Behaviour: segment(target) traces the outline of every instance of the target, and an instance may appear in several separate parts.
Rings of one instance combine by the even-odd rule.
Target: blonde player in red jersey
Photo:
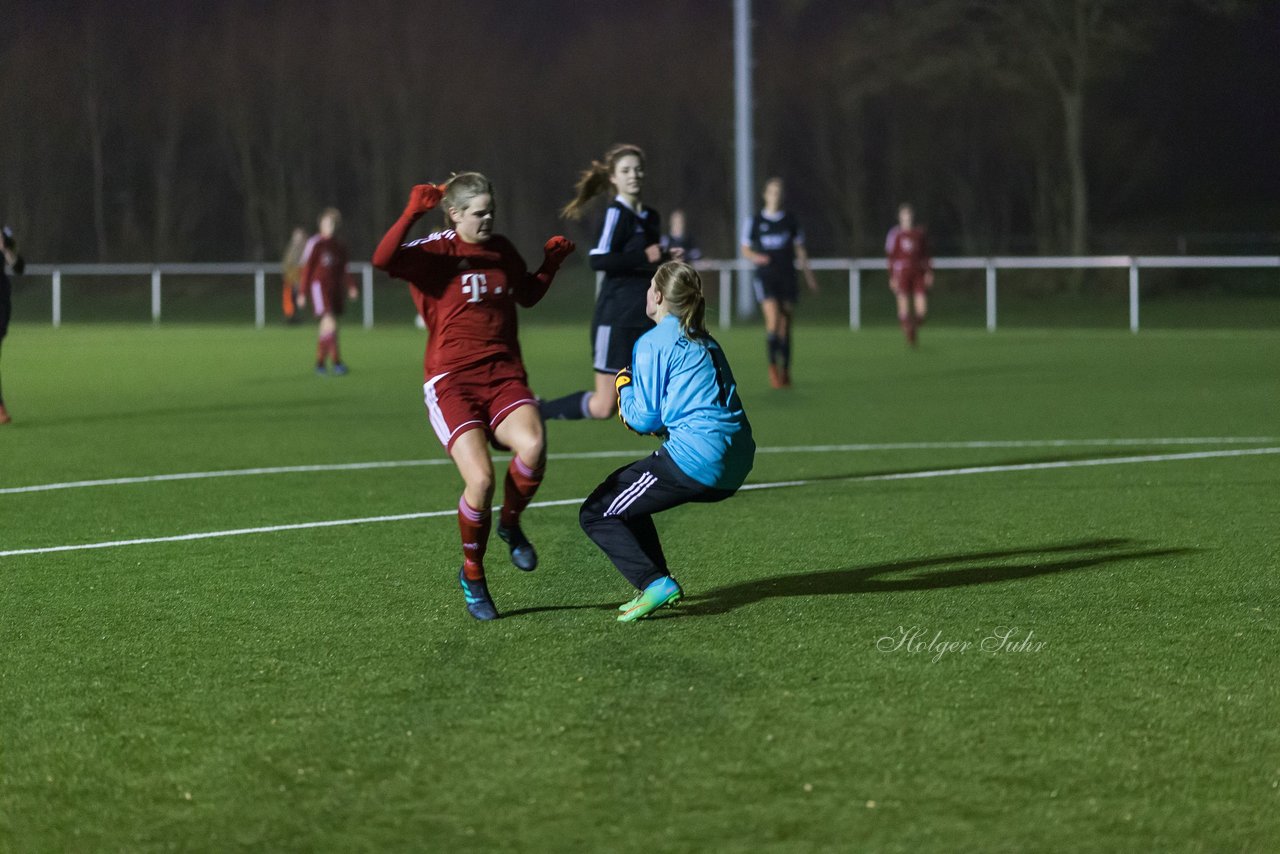
[[[494,208],[492,185],[482,174],[471,172],[454,175],[445,185],[416,184],[403,213],[382,239],[372,259],[374,266],[410,283],[413,299],[430,332],[424,360],[424,396],[432,426],[465,480],[457,512],[464,559],[458,576],[470,615],[484,621],[499,616],[488,591],[483,562],[490,530],[495,476],[488,443],[514,452],[506,474],[498,535],[509,547],[511,560],[520,570],[531,571],[537,567],[537,554],[520,527],[520,517],[542,481],[546,458],[545,433],[536,398],[529,388],[517,336],[516,306],[532,307],[544,296],[564,259],[574,250],[574,243],[559,235],[546,241],[542,266],[532,274],[509,239],[493,232]],[[411,225],[442,202],[451,227],[405,243]]]
[[[334,375],[343,376],[349,371],[341,358],[338,343],[338,318],[344,311],[344,295],[353,300],[359,294],[347,274],[348,252],[346,244],[335,235],[341,221],[340,211],[332,207],[324,210],[319,217],[319,233],[311,237],[304,248],[298,297],[296,303],[299,308],[304,308],[310,298],[314,314],[319,320],[315,370],[317,374],[327,375],[326,358],[331,362]]]

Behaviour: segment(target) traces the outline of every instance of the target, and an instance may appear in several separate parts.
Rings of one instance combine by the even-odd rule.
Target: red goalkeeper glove
[[[575,244],[569,239],[558,234],[549,239],[544,246],[544,261],[542,265],[542,269],[549,272],[553,272],[559,269],[564,260],[576,249]]]
[[[417,216],[425,213],[435,208],[443,198],[444,185],[426,184],[419,184],[412,188],[405,210],[406,214]]]

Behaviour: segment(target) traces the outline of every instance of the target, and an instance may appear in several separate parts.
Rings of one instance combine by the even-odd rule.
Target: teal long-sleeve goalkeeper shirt
[[[682,472],[702,484],[719,489],[735,490],[741,486],[754,463],[755,443],[728,361],[718,343],[711,337],[693,340],[685,336],[676,317],[669,315],[638,340],[632,354],[632,382],[621,389],[619,402],[621,415],[629,427],[640,433],[667,433],[663,449]]]

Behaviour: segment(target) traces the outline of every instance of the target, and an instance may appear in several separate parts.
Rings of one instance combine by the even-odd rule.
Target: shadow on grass
[[[990,583],[1008,582],[1134,560],[1185,555],[1199,551],[1192,548],[1142,548],[1142,543],[1128,539],[1097,539],[1056,545],[946,555],[865,566],[774,576],[727,586],[687,598],[679,613],[687,615],[714,615],[773,598],[932,590]],[[896,573],[911,573],[904,577],[891,577]]]
[[[952,554],[857,567],[773,576],[722,587],[703,594],[688,595],[677,610],[655,613],[654,618],[716,615],[773,598],[933,590],[979,584],[1007,582],[1133,560],[1188,555],[1200,550],[1192,548],[1142,548],[1142,542],[1124,538],[1110,538],[1044,546]],[[618,603],[537,606],[504,612],[505,617],[560,611],[587,610],[613,611]],[[911,573],[904,577],[891,577],[896,573]]]

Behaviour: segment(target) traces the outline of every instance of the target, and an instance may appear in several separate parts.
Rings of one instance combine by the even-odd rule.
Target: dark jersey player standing
[[[614,378],[619,371],[629,366],[636,341],[654,325],[646,313],[646,296],[653,274],[661,262],[684,257],[681,249],[663,250],[658,212],[641,201],[645,164],[643,151],[638,146],[621,144],[613,146],[602,161],[593,161],[591,169],[584,171],[576,187],[577,195],[561,212],[566,218],[578,219],[587,202],[611,185],[617,194],[606,210],[599,237],[588,255],[591,268],[604,274],[592,319],[590,341],[593,355],[594,389],[572,393],[543,403],[540,410],[546,419],[607,419],[614,413],[616,400]]]
[[[795,216],[782,208],[784,190],[782,179],[775,177],[766,182],[763,194],[764,208],[744,223],[741,239],[743,255],[756,265],[754,288],[765,319],[770,383],[775,388],[790,387],[791,339],[792,320],[798,296],[795,267],[798,260],[809,290],[816,292],[818,287],[809,264],[802,230]]]
[[[8,269],[16,275],[22,273],[25,265],[22,257],[18,254],[13,232],[8,226],[4,226],[2,242],[0,246],[0,346],[7,334],[11,311],[11,287],[8,275]],[[11,423],[11,418],[5,406],[2,390],[0,387],[0,425]]]

